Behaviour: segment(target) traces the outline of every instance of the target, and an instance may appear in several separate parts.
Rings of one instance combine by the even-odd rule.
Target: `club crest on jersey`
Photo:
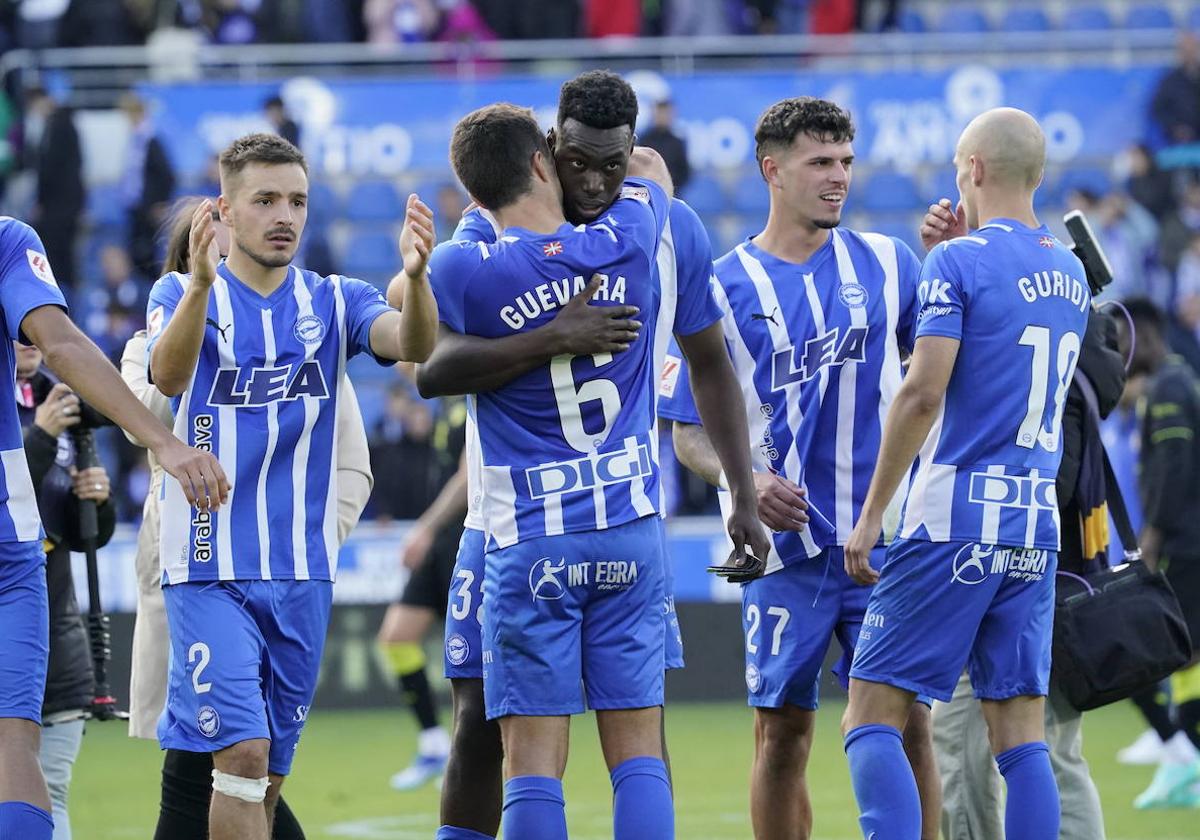
[[[295,324],[293,332],[296,339],[305,344],[320,344],[326,333],[326,325],[317,315],[309,314],[298,319]]]
[[[219,733],[221,724],[218,712],[211,706],[206,705],[199,708],[197,715],[197,726],[201,734],[208,738],[213,738]]]
[[[323,399],[329,398],[330,390],[320,361],[314,359],[295,364],[276,367],[222,368],[217,371],[207,402],[213,406],[261,407],[275,402],[295,400],[304,397]]]
[[[853,309],[864,308],[869,299],[869,295],[865,287],[857,282],[849,282],[841,285],[838,292],[839,300],[846,306]]]
[[[460,666],[465,663],[470,654],[470,646],[464,635],[457,633],[453,633],[446,640],[445,647],[447,660],[451,665]]]
[[[529,575],[529,584],[532,595],[534,601],[543,600],[561,600],[566,593],[565,586],[559,577],[566,568],[565,558],[561,558],[556,565],[550,558],[545,557],[536,561],[531,568]]]
[[[27,260],[34,275],[41,281],[57,288],[57,283],[47,257],[43,254],[31,249],[27,249]]]
[[[762,676],[760,670],[755,664],[752,663],[746,666],[745,679],[748,690],[753,694],[757,694],[762,686]]]
[[[781,390],[791,385],[810,380],[827,367],[838,367],[847,363],[860,363],[865,361],[868,330],[866,326],[852,326],[843,330],[837,327],[807,341],[802,345],[785,348],[774,353],[772,369],[772,390]]]

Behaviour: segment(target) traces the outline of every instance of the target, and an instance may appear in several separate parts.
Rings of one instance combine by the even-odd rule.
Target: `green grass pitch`
[[[437,793],[432,787],[413,793],[400,794],[388,788],[388,777],[406,763],[416,740],[410,715],[377,711],[322,713],[317,709],[308,723],[285,794],[312,840],[355,838],[362,840],[431,840],[437,824]],[[677,833],[681,840],[750,840],[747,797],[752,731],[750,710],[738,704],[679,704],[668,709],[668,730],[677,794]],[[90,724],[70,792],[74,832],[79,840],[144,840],[152,836],[156,816],[160,755],[154,743],[128,739],[123,723]],[[1134,812],[1131,799],[1149,782],[1153,768],[1120,766],[1114,755],[1143,729],[1132,705],[1121,704],[1086,715],[1085,750],[1103,799],[1109,840],[1182,840],[1200,837],[1200,811]],[[830,703],[821,710],[809,774],[815,818],[814,840],[857,840],[856,815],[837,729],[841,708]],[[610,837],[610,789],[590,716],[576,719],[566,786],[572,840],[602,840]]]

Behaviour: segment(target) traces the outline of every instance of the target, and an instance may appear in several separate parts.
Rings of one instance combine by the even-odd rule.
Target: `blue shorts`
[[[809,710],[817,709],[822,662],[835,634],[844,652],[835,673],[844,681],[872,588],[853,582],[844,570],[844,550],[833,545],[814,558],[793,564],[744,585],[742,593],[748,704],[755,707],[778,708],[786,704]],[[871,564],[878,568],[884,561],[884,548],[872,552]]]
[[[0,543],[0,718],[21,718],[40,724],[49,652],[49,620],[45,554],[41,542]]]
[[[664,566],[661,518],[651,515],[610,529],[530,539],[488,554],[485,572],[486,606],[483,623],[485,700],[487,717],[565,715],[592,709],[635,709],[663,704],[664,636]]]
[[[170,667],[166,707],[157,727],[161,748],[211,753],[250,739],[270,739],[269,772],[287,776],[312,702],[329,619],[332,589],[329,581],[250,580],[174,584],[163,587],[170,637]]]
[[[965,665],[968,669],[976,696],[983,700],[1046,695],[1050,670],[1057,552],[1041,549],[1010,548],[966,543],[898,539],[890,547],[880,580],[872,594],[850,676],[856,679],[883,683],[948,701]]]
[[[450,589],[445,629],[445,675],[447,679],[483,679],[482,651],[483,587],[485,560],[485,536],[483,531],[468,528],[464,530],[459,546]],[[663,610],[665,623],[665,670],[684,668],[683,643],[671,585],[672,575],[669,560],[665,566],[668,582]]]

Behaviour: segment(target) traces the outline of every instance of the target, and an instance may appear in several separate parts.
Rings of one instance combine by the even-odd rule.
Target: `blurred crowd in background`
[[[189,28],[206,40],[228,43],[346,40],[399,42],[441,38],[515,38],[658,34],[824,31],[832,15],[848,30],[860,22],[914,29],[913,14],[929,15],[930,3],[770,0],[362,0],[336,3],[308,0],[0,0],[0,45],[31,48],[141,43],[167,28]],[[76,319],[115,362],[130,335],[144,325],[146,297],[160,270],[159,230],[179,196],[218,194],[214,168],[191,179],[177,172],[155,123],[153,105],[130,91],[117,104],[129,130],[118,182],[88,188],[75,112],[39,86],[0,95],[0,194],[8,211],[28,218],[41,236]],[[1170,312],[1172,347],[1200,371],[1200,155],[1163,167],[1163,148],[1200,149],[1200,39],[1182,33],[1176,65],[1165,71],[1147,112],[1138,115],[1148,144],[1131,147],[1116,160],[1084,160],[1050,170],[1039,194],[1040,210],[1050,219],[1066,208],[1086,211],[1113,264],[1116,282],[1107,297],[1147,296]],[[346,273],[384,284],[396,266],[395,228],[407,190],[415,187],[435,209],[440,239],[449,238],[468,200],[446,171],[393,182],[379,179],[335,184],[313,182],[301,263],[322,274]],[[418,516],[454,467],[439,450],[438,421],[451,409],[443,402],[421,400],[403,374],[384,370],[359,385],[379,490],[366,516],[401,519]],[[679,192],[706,220],[716,257],[762,228],[767,210],[767,192],[754,168],[693,170],[675,104],[665,99],[654,104],[639,138],[665,155]],[[949,164],[906,172],[877,169],[856,174],[845,225],[899,236],[920,252],[915,230],[925,206],[940,197],[957,197]],[[144,456],[115,434],[103,440],[122,520],[137,519],[146,487]],[[714,512],[711,490],[676,466],[667,470],[670,507],[677,514]],[[262,102],[262,117],[277,133],[303,146],[301,130],[278,96]],[[664,460],[671,463],[669,439],[664,439]]]

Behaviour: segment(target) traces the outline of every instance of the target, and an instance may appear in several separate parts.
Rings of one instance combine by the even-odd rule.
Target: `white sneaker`
[[[1130,765],[1157,765],[1162,759],[1164,746],[1162,741],[1153,729],[1147,729],[1130,745],[1118,751],[1117,758],[1119,763]]]
[[[408,791],[415,790],[430,782],[438,779],[444,772],[448,756],[442,755],[436,756],[418,755],[409,767],[393,775],[390,780],[390,786],[394,789],[400,791]]]

